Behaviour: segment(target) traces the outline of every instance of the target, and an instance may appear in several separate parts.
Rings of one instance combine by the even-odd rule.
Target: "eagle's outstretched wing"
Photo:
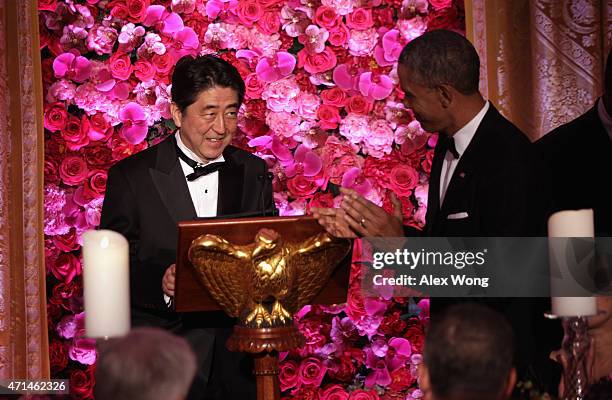
[[[249,270],[251,266],[251,245],[242,246],[234,245],[221,237],[214,235],[207,234],[199,237],[193,241],[189,249],[189,258],[197,272],[198,276],[213,298],[226,313],[233,317],[238,317],[248,300]]]
[[[292,249],[289,261],[297,276],[296,281],[297,286],[282,303],[292,313],[296,312],[313,299],[326,284],[335,268],[338,264],[348,253],[350,249],[350,241],[345,239],[340,239],[334,238],[326,233],[321,233],[306,240],[300,243],[292,245]]]

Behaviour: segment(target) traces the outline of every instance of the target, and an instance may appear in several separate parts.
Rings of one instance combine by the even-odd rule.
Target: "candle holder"
[[[584,400],[589,380],[589,375],[588,356],[591,345],[591,341],[588,331],[588,321],[586,316],[560,316],[550,313],[545,313],[544,316],[550,319],[561,319],[564,332],[561,348],[562,356],[563,376],[564,390],[560,400]],[[600,311],[598,315],[604,313]]]

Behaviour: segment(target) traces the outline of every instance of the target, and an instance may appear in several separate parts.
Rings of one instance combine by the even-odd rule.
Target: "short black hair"
[[[185,111],[187,107],[194,103],[201,92],[211,89],[216,86],[234,89],[238,95],[238,103],[241,104],[244,98],[245,88],[244,82],[240,74],[236,68],[228,62],[220,58],[210,55],[206,55],[195,57],[188,55],[183,57],[177,62],[172,77],[172,86],[171,90],[172,100],[177,106],[181,112]]]
[[[453,31],[440,29],[427,32],[408,43],[401,52],[398,65],[408,69],[417,83],[430,88],[445,84],[449,84],[463,94],[467,95],[476,93],[478,91],[480,72],[480,62],[478,54],[472,44],[463,36]]]
[[[432,318],[430,326],[425,338],[424,359],[429,375],[432,392],[436,398],[494,398],[503,392],[513,364],[514,338],[512,329],[504,317],[494,310],[483,305],[468,303],[464,303],[448,307],[438,319]]]

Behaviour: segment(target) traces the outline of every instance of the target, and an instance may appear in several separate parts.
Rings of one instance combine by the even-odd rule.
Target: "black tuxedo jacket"
[[[491,105],[457,165],[451,178],[442,204],[440,204],[440,176],[446,151],[440,139],[434,151],[429,185],[426,224],[420,235],[438,237],[459,236],[534,236],[543,233],[544,226],[543,209],[543,198],[537,194],[537,161],[534,150],[528,138]],[[407,230],[407,236],[414,236],[414,231]]]
[[[103,205],[100,228],[114,230],[124,235],[130,243],[130,282],[132,311],[134,325],[154,325],[171,329],[179,317],[164,304],[161,284],[164,271],[175,262],[178,237],[177,225],[179,221],[195,219],[197,216],[177,154],[175,136],[171,135],[164,141],[117,163],[109,170],[106,193]],[[219,171],[218,217],[243,212],[254,212],[273,207],[272,186],[267,177],[267,166],[263,160],[245,151],[229,145],[223,153],[225,164]]]
[[[552,201],[551,213],[561,210],[590,208],[594,208],[595,226],[596,236],[612,236],[612,142],[599,117],[596,104],[590,110],[576,119],[555,129],[537,141],[536,145],[546,163],[550,193]]]

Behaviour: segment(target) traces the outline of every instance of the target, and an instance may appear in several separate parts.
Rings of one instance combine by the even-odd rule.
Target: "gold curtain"
[[[605,0],[466,0],[466,29],[468,38],[473,42],[481,58],[481,90],[500,110],[503,114],[534,140],[556,127],[577,117],[591,107],[602,93],[603,85],[604,64],[612,43],[612,1]]]
[[[43,180],[44,144],[42,116],[42,81],[38,29],[38,13],[36,0],[0,0],[0,379],[49,379],[49,366],[45,280],[43,224]]]

